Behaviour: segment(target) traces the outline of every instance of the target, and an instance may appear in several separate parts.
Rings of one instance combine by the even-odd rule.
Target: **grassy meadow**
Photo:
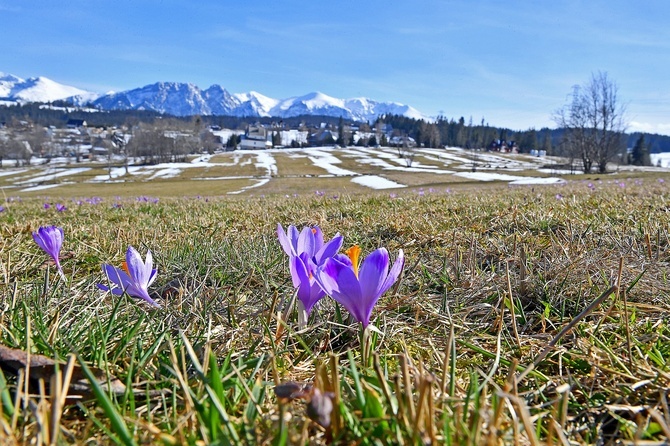
[[[0,443],[5,444],[413,444],[666,444],[670,439],[668,388],[670,384],[670,185],[650,177],[618,183],[608,176],[592,183],[576,181],[564,186],[513,187],[492,185],[423,191],[291,195],[289,182],[268,194],[216,196],[215,189],[189,189],[187,198],[170,198],[169,180],[135,188],[107,193],[74,185],[6,201],[0,216],[0,345],[58,361],[50,371],[29,367],[12,374],[5,358],[0,379]],[[394,260],[402,248],[406,259],[402,277],[379,301],[372,314],[373,330],[367,340],[372,355],[363,358],[358,324],[330,297],[322,300],[305,327],[299,325],[288,261],[277,240],[276,225],[319,225],[327,240],[340,232],[345,248],[358,243],[364,255],[385,246]],[[128,245],[153,254],[158,276],[150,291],[162,307],[156,310],[138,299],[103,292],[95,285],[106,282],[101,264],[121,265]],[[65,279],[32,240],[31,232],[44,225],[62,226],[65,236],[61,258]],[[99,201],[62,199],[69,209],[59,212],[42,204],[60,200],[59,195],[104,197]],[[135,198],[141,195],[160,196],[159,200]]]

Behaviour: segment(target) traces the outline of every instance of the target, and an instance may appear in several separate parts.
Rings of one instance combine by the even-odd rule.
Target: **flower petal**
[[[108,287],[102,284],[97,284],[97,286],[100,290],[105,291],[109,291],[113,293],[111,294],[118,295],[123,295],[124,291],[120,288],[116,287],[111,289]]]
[[[132,281],[130,277],[121,269],[107,264],[102,265],[103,271],[107,277],[109,281],[122,289],[123,291],[132,285]]]
[[[295,255],[292,243],[281,225],[282,224],[278,224],[277,229],[277,235],[281,246],[285,253],[290,256]],[[289,231],[290,233],[291,226],[289,226]]]
[[[297,229],[294,225],[290,225],[288,229],[288,238],[290,242],[291,250],[291,254],[293,255],[297,255],[298,253],[297,249],[299,236],[299,233]]]
[[[362,262],[359,274],[360,287],[366,303],[370,308],[374,305],[381,295],[380,289],[388,273],[389,257],[387,250],[384,248],[379,248],[368,255]]]
[[[316,281],[314,277],[309,284],[309,299],[306,299],[303,303],[305,310],[308,316],[310,314],[311,310],[318,301],[324,297],[325,297],[325,293],[318,283]]]
[[[48,254],[50,255],[50,249],[48,248],[46,243],[42,235],[41,231],[37,231],[39,232],[33,232],[32,235],[34,240],[39,247]]]
[[[297,255],[304,252],[308,254],[310,258],[314,256],[315,252],[315,239],[314,232],[312,228],[306,225],[300,233],[297,244]]]
[[[324,244],[323,234],[322,231],[319,226],[314,226],[313,228],[314,240],[314,251],[313,251],[315,254],[319,252],[322,248]]]
[[[304,282],[309,282],[309,272],[308,267],[306,263],[308,261],[307,256],[304,252],[299,256],[291,256],[290,261],[290,267],[291,275],[294,287],[297,288]]]
[[[299,256],[295,256],[291,258],[291,271],[294,281],[294,285],[297,289],[297,294],[298,298],[303,305],[308,315],[316,302],[326,295],[318,284],[313,274],[314,269],[310,259],[308,257],[307,253],[303,253]]]
[[[369,322],[366,318],[366,308],[361,291],[360,285],[351,265],[340,262],[334,258],[329,258],[317,272],[319,283],[327,294],[342,305],[360,322],[365,326]]]
[[[152,260],[150,252],[148,252],[146,264],[142,259],[141,256],[137,250],[131,246],[129,246],[126,255],[126,259],[129,275],[135,285],[146,288],[147,285],[151,276],[152,268]]]
[[[147,289],[138,286],[133,284],[127,290],[126,288],[126,292],[130,297],[140,298],[144,300],[150,304],[155,307],[160,307],[160,305],[155,302],[149,295]]]
[[[151,273],[150,278],[147,284],[147,288],[153,283],[157,275],[157,269],[152,269]]]
[[[405,260],[404,253],[402,249],[400,249],[397,257],[389,273],[384,282],[381,286],[379,292],[380,296],[388,290],[396,281],[400,275],[403,269]]]
[[[343,243],[343,237],[338,233],[334,238],[321,247],[315,255],[317,265],[321,265],[328,258],[335,256],[339,251]]]

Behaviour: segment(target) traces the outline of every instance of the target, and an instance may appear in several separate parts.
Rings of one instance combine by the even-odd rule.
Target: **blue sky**
[[[125,90],[160,81],[192,82],[204,89],[216,82],[234,94],[254,90],[278,100],[317,91],[339,98],[365,97],[408,104],[425,114],[486,121],[492,125],[518,129],[554,127],[551,113],[565,104],[573,85],[587,82],[593,72],[604,71],[617,83],[621,102],[626,104],[629,129],[670,134],[670,4],[667,0],[625,1],[450,1],[428,0],[400,1],[244,1],[120,0],[16,1],[0,0],[0,71],[22,77],[45,76],[58,82],[98,92]]]

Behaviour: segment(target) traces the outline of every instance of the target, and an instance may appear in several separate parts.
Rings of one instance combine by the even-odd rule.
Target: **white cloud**
[[[628,133],[637,132],[644,132],[648,133],[657,134],[670,135],[670,123],[651,123],[647,122],[631,121],[627,130]]]

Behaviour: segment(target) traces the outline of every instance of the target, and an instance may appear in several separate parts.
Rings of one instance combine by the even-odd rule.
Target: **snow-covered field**
[[[448,177],[453,177],[448,182],[506,182],[511,185],[544,185],[565,183],[569,180],[556,176],[568,174],[563,170],[550,168],[559,161],[550,158],[480,152],[474,153],[457,148],[439,149],[423,148],[415,150],[412,162],[400,157],[396,148],[337,148],[320,147],[299,149],[248,150],[212,155],[202,155],[186,163],[170,163],[147,166],[133,165],[107,169],[105,162],[98,165],[90,163],[85,168],[67,159],[53,159],[46,165],[42,159],[34,158],[30,167],[14,167],[14,162],[5,160],[0,175],[0,187],[6,190],[29,191],[55,188],[62,184],[70,184],[74,182],[93,183],[111,183],[129,181],[153,181],[158,179],[179,178],[187,171],[198,174],[184,177],[194,180],[247,180],[247,185],[225,193],[239,194],[254,190],[287,176],[282,170],[282,163],[301,158],[308,160],[312,167],[311,171],[323,171],[318,174],[304,174],[305,179],[341,177],[360,187],[372,189],[396,189],[408,187],[401,178],[414,179],[420,175],[427,176],[426,182],[438,183]],[[651,155],[655,167],[648,169],[670,172],[670,153]],[[230,174],[218,175],[206,175],[210,169]],[[255,172],[252,174],[242,174],[235,169]],[[106,170],[104,174],[95,174],[102,169]],[[414,187],[418,181],[410,181]],[[385,175],[393,173],[392,179]],[[96,169],[87,176],[87,171]]]
[[[650,155],[653,167],[654,166],[666,168],[670,168],[670,152],[665,152],[661,153],[656,153]]]

